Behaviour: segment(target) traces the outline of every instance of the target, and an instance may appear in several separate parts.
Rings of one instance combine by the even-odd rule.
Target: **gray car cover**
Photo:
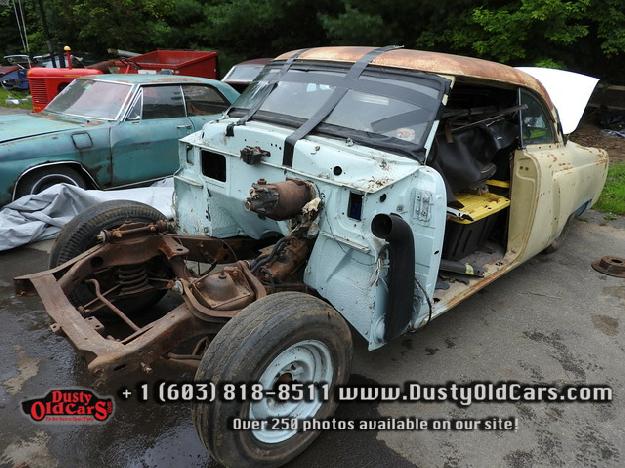
[[[30,195],[22,197],[4,206],[0,211],[0,251],[11,249],[34,241],[47,239],[55,237],[64,225],[80,212],[91,206],[104,201],[119,199],[138,201],[149,205],[160,211],[168,218],[173,218],[172,200],[173,192],[172,179],[167,179],[148,187],[111,191],[86,190],[66,184],[55,185],[36,195]]]

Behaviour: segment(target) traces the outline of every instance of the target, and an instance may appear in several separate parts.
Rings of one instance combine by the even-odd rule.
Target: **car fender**
[[[0,204],[8,203],[14,198],[19,181],[28,173],[39,168],[55,165],[74,165],[96,188],[105,188],[110,181],[111,173],[109,139],[109,126],[102,125],[92,128],[75,130],[13,141],[0,144]]]
[[[19,176],[14,184],[11,199],[14,200],[15,198],[17,188],[20,182],[28,173],[45,168],[50,168],[56,166],[69,166],[78,170],[95,189],[101,189],[98,183],[81,162],[73,160],[62,160],[60,161],[56,161],[36,164],[24,170]]]

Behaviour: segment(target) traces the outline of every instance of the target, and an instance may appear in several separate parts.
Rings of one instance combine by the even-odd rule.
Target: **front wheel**
[[[150,206],[139,202],[127,200],[110,200],[87,208],[76,216],[63,227],[51,249],[49,261],[49,268],[54,268],[78,256],[98,243],[97,236],[102,230],[118,228],[124,224],[141,222],[146,224],[168,220],[161,212]],[[143,293],[137,297],[130,297],[117,304],[127,313],[139,312],[150,307],[158,302],[166,292],[162,290],[156,290]],[[95,297],[89,286],[82,284],[73,290],[69,296],[70,302],[76,306],[83,305],[89,302]]]
[[[196,404],[193,409],[193,419],[198,434],[214,458],[227,467],[280,466],[297,456],[319,435],[318,431],[299,432],[291,426],[271,430],[271,422],[250,430],[232,430],[234,419],[260,421],[322,419],[330,417],[337,406],[332,396],[335,386],[345,384],[349,377],[352,353],[351,333],[345,321],[330,305],[310,295],[294,292],[284,292],[270,295],[253,303],[232,319],[221,329],[204,354],[196,375],[196,381],[210,381],[218,385],[225,383],[260,383],[264,390],[276,390],[281,383],[327,383],[329,399],[322,399],[320,391],[315,399],[286,401],[266,397],[258,401],[225,401],[217,399],[209,404]]]

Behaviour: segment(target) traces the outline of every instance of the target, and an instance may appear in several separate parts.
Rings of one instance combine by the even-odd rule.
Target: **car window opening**
[[[362,219],[362,215],[363,195],[352,192],[350,192],[349,197],[347,213],[347,216],[352,219],[360,221]]]
[[[553,140],[553,133],[549,131],[549,116],[533,96],[519,92],[518,88],[481,85],[458,81],[450,93],[447,105],[442,113],[427,164],[437,170],[444,179],[449,207],[436,295],[442,302],[448,294],[457,294],[459,288],[467,288],[484,276],[486,271],[505,267],[503,260],[508,248],[508,225],[511,200],[510,193],[515,151],[520,148],[522,135],[527,145]]]
[[[178,118],[186,117],[184,102],[181,87],[178,85],[171,86],[169,85],[164,86],[144,86],[143,91],[142,104],[143,102],[142,115],[142,119]]]

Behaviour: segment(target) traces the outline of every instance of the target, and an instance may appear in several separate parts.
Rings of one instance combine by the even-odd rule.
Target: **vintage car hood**
[[[518,67],[518,69],[532,76],[540,81],[546,90],[558,112],[562,126],[563,134],[567,135],[573,132],[577,127],[582,117],[588,101],[598,81],[598,79],[579,74],[561,70],[533,67]]]
[[[81,128],[82,124],[78,122],[74,122],[66,120],[57,119],[41,115],[12,115],[0,117],[0,143],[3,143],[36,136]]]

